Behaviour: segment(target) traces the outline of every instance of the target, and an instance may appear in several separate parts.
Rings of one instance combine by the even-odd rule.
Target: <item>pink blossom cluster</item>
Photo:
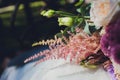
[[[86,33],[81,30],[80,32],[74,35],[73,33],[69,38],[69,40],[65,40],[68,42],[65,43],[61,42],[60,44],[54,45],[49,45],[49,50],[44,50],[44,51],[37,54],[25,60],[25,62],[27,62],[31,60],[40,56],[44,56],[42,55],[46,56],[42,59],[41,58],[39,62],[38,60],[38,64],[40,62],[42,62],[49,59],[57,59],[62,58],[66,60],[67,59],[71,60],[70,61],[70,62],[74,62],[79,64],[81,60],[85,59],[87,57],[92,54],[96,54],[97,52],[100,48],[99,46],[100,42],[98,41],[100,41],[100,37],[99,35],[95,33],[94,35],[90,36],[86,34]]]

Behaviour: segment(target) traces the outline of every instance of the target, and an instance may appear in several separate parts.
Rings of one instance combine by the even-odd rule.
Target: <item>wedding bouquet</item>
[[[78,65],[83,66],[86,68],[92,69],[99,68],[99,66],[103,66],[106,71],[111,75],[112,80],[120,80],[120,0],[79,0],[75,5],[77,9],[76,10],[78,14],[74,14],[69,12],[61,11],[56,11],[51,9],[49,10],[43,10],[40,14],[49,18],[51,17],[58,16],[59,27],[60,26],[66,26],[66,28],[59,33],[56,34],[54,39],[40,41],[36,43],[33,44],[33,46],[40,45],[49,45],[49,49],[45,50],[44,51],[34,55],[29,58],[25,60],[25,63],[36,58],[40,56],[43,56],[43,58],[38,61],[37,64],[44,62],[47,60],[52,59],[60,59],[69,60],[71,64],[75,64]]]

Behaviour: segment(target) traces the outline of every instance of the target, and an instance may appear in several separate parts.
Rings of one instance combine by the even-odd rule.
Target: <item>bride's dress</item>
[[[95,69],[91,69],[85,68],[79,65],[71,64],[69,62],[62,59],[58,59],[60,60],[49,60],[41,63],[34,66],[35,62],[29,63],[22,67],[16,68],[18,67],[12,66],[14,67],[10,67],[6,69],[1,77],[1,79],[0,80],[111,80],[111,79],[108,73],[101,68]]]

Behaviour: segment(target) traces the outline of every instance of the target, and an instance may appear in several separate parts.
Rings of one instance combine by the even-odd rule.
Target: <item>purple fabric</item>
[[[111,77],[112,79],[113,80],[117,80],[114,74],[114,72],[113,65],[110,65],[108,69],[107,70],[107,71]]]

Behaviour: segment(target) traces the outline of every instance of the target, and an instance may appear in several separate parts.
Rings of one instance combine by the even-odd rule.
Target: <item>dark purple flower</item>
[[[117,18],[117,19],[110,23],[108,25],[106,28],[106,32],[102,37],[100,42],[102,51],[103,51],[105,55],[114,59],[114,61],[118,63],[119,65],[120,63],[120,18]]]
[[[116,62],[119,64],[120,64],[120,45],[116,45],[112,47],[111,50],[111,56],[114,60]]]
[[[109,56],[109,52],[110,54],[108,47],[109,49],[109,41],[106,34],[104,35],[103,35],[100,41],[101,46],[102,50],[104,53],[104,55]]]

